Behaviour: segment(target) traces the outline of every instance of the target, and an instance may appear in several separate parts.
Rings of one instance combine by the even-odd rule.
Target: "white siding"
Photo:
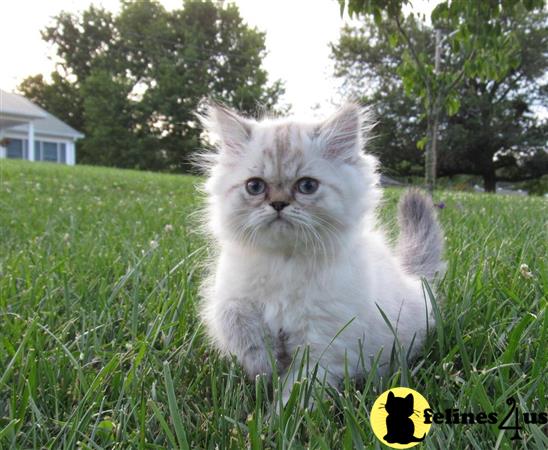
[[[74,142],[68,142],[67,140],[66,160],[66,164],[69,165],[75,165],[76,161],[75,148]]]
[[[28,125],[28,140],[27,138],[28,146],[28,158],[31,162],[35,160],[35,148],[34,150],[35,133],[34,124],[31,120]]]
[[[6,151],[5,147],[4,147],[0,145],[0,158],[5,158],[6,156]],[[5,134],[4,130],[0,129],[0,141],[4,140]]]

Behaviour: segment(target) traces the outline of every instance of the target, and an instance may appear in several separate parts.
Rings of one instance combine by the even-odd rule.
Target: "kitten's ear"
[[[395,398],[395,396],[392,391],[389,391],[388,396],[388,401],[390,401]]]
[[[371,115],[369,111],[355,103],[347,103],[317,128],[316,134],[320,140],[320,144],[322,151],[326,158],[331,159],[340,159],[350,163],[355,162],[360,154],[365,140],[365,135],[372,127]]]
[[[227,152],[231,154],[239,154],[242,150],[245,143],[249,141],[252,133],[253,121],[244,118],[239,115],[233,110],[223,105],[213,102],[208,102],[204,114],[198,115],[203,127],[217,139],[220,141],[220,152]]]
[[[407,395],[405,399],[412,407],[414,403],[414,398],[412,394],[411,393]]]

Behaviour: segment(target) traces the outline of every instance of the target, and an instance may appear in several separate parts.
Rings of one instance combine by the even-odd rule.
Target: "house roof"
[[[46,114],[45,118],[34,120],[34,129],[36,134],[55,136],[62,136],[76,139],[83,138],[84,135],[73,128],[53,115],[44,110],[41,110]],[[26,134],[28,131],[28,124],[13,126],[9,131],[18,131]]]
[[[0,90],[0,113],[23,116],[22,112],[26,112],[29,119],[33,121],[34,125],[35,134],[67,137],[75,139],[83,138],[85,136],[52,114],[41,108],[22,96]],[[15,132],[27,134],[28,130],[28,123],[10,127],[9,130]]]
[[[27,118],[44,118],[45,116],[43,110],[29,100],[22,96],[4,91],[0,89],[0,113],[24,117]]]

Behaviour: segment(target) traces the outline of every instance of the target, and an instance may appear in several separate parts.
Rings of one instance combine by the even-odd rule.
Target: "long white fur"
[[[346,366],[351,376],[359,375],[361,357],[367,367],[380,350],[380,370],[386,370],[395,339],[393,328],[404,351],[412,345],[412,355],[420,348],[428,326],[433,325],[430,303],[424,296],[420,275],[431,275],[443,267],[438,254],[429,259],[428,273],[421,273],[420,267],[413,271],[413,255],[397,256],[375,221],[374,212],[380,198],[376,159],[362,151],[371,123],[367,112],[355,104],[347,104],[332,117],[321,123],[305,123],[287,119],[257,121],[246,119],[221,106],[211,105],[201,119],[207,130],[217,141],[217,151],[208,155],[210,161],[206,184],[208,229],[218,246],[218,255],[202,291],[202,317],[208,333],[216,347],[225,354],[235,354],[251,377],[272,371],[270,354],[276,360],[280,370],[288,375],[284,395],[286,400],[297,377],[283,357],[307,346],[311,361],[318,364],[321,378],[336,386],[343,376]],[[267,181],[270,191],[264,198],[254,198],[245,191],[245,181],[252,177],[259,177]],[[295,193],[294,184],[301,177],[313,177],[320,182],[318,191],[311,195]],[[288,223],[273,221],[278,214],[269,203],[279,197],[288,201],[289,205],[280,213]],[[435,221],[425,225],[439,231],[434,213],[421,215]],[[413,239],[408,225],[404,239]],[[380,307],[390,322],[390,328],[379,311]],[[427,202],[419,203],[422,208],[432,207]],[[411,248],[421,247],[417,240]]]

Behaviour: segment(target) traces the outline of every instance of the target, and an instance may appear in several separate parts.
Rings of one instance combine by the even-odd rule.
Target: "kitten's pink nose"
[[[275,201],[270,203],[270,207],[271,205],[275,210],[279,212],[289,205],[289,203],[288,202],[280,201]]]

